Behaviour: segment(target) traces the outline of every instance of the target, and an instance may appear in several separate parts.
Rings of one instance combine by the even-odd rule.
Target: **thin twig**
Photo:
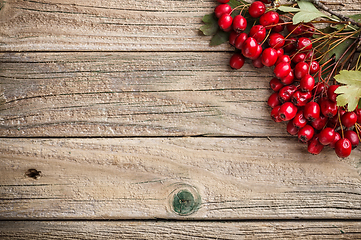
[[[327,7],[319,0],[312,0],[313,3],[319,8],[345,21],[350,22],[350,23],[359,27],[361,27],[361,23],[357,22],[354,20],[350,18],[339,13],[335,12]]]

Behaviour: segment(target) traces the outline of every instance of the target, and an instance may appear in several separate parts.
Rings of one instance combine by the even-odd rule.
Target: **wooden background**
[[[316,157],[308,154],[305,146],[286,133],[285,124],[276,124],[270,118],[266,101],[271,92],[267,86],[273,72],[269,69],[256,70],[248,63],[239,71],[232,71],[227,65],[233,49],[226,44],[216,47],[209,47],[210,38],[202,35],[199,30],[202,16],[211,12],[216,5],[216,0],[158,0],[140,1],[118,0],[8,0],[0,2],[0,239],[267,239],[277,238],[286,239],[361,239],[361,152],[359,146],[348,158],[340,159],[329,148]],[[361,0],[342,0],[343,4],[330,4],[329,7],[347,14],[360,13]],[[175,203],[182,193],[192,194],[193,199],[183,199],[181,208],[190,203],[190,208],[179,209]]]

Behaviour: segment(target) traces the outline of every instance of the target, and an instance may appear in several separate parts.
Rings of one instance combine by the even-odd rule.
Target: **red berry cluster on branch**
[[[218,0],[219,4],[214,11],[215,15],[218,19],[218,25],[224,31],[229,33],[229,42],[237,50],[230,59],[230,66],[234,69],[240,69],[244,64],[246,59],[250,59],[255,68],[272,67],[275,77],[270,80],[270,86],[273,91],[268,100],[268,105],[272,108],[271,117],[276,122],[288,121],[287,130],[291,135],[296,135],[301,143],[308,143],[308,151],[312,154],[319,154],[326,145],[334,148],[338,157],[346,157],[350,155],[352,149],[358,146],[360,140],[361,108],[348,113],[343,107],[338,107],[336,101],[337,95],[335,91],[339,85],[332,85],[328,82],[315,81],[322,73],[326,64],[321,65],[315,59],[315,51],[311,37],[315,31],[315,27],[310,23],[303,23],[295,25],[291,22],[286,22],[280,18],[279,14],[268,6],[270,0],[256,1],[242,9],[238,15],[231,17],[234,10],[227,4],[230,0]],[[252,23],[247,23],[246,13],[255,19]],[[253,24],[248,33],[244,32],[248,24]]]

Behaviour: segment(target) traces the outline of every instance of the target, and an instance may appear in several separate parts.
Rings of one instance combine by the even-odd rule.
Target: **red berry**
[[[301,109],[300,111],[298,111],[296,115],[293,119],[292,121],[294,126],[298,128],[299,129],[303,128],[307,123],[307,119],[304,117],[303,112]]]
[[[287,39],[286,38],[284,48],[285,52],[292,52],[296,49],[296,45],[295,45],[297,41],[297,39],[293,37],[291,37]]]
[[[303,29],[302,31],[302,25],[298,24],[296,25],[288,24],[286,27],[288,32],[294,34],[294,35],[298,35],[302,33]]]
[[[294,69],[295,73],[295,77],[298,79],[300,79],[306,75],[307,74],[308,74],[309,65],[305,62],[301,62],[297,63]]]
[[[256,59],[252,60],[252,65],[256,68],[261,68],[265,66],[263,65],[261,56],[260,56]]]
[[[356,148],[358,146],[360,139],[359,141],[359,137],[358,135],[355,131],[349,130],[348,130],[344,132],[344,136],[349,140],[350,140],[352,147],[352,149]]]
[[[292,135],[297,135],[299,130],[298,128],[293,125],[292,121],[289,121],[287,125],[287,132]]]
[[[291,67],[289,63],[282,62],[278,64],[277,64],[274,69],[274,73],[276,77],[280,78],[284,78],[285,77],[290,73],[291,69]]]
[[[265,13],[266,8],[264,3],[260,1],[256,1],[252,3],[249,8],[248,11],[251,17],[256,18],[260,17],[261,16]]]
[[[297,107],[295,106],[290,102],[286,102],[282,104],[279,110],[279,117],[282,121],[286,121],[290,120],[294,118],[297,112]]]
[[[230,45],[235,46],[235,43],[236,39],[240,34],[234,31],[231,31],[229,35],[229,38],[228,38]]]
[[[312,93],[308,91],[309,92],[305,92],[303,91],[298,90],[292,95],[291,100],[295,105],[301,107],[299,106],[304,106],[309,102],[312,97]]]
[[[305,37],[300,37],[298,40],[297,45],[297,49],[300,50],[311,50],[312,48],[312,43],[310,39]]]
[[[327,117],[330,118],[334,117],[337,113],[337,105],[336,103],[329,100],[330,99],[325,99],[320,102],[320,106],[322,114]]]
[[[283,48],[279,48],[277,49],[276,49],[278,57],[283,56],[284,55],[284,51]]]
[[[325,146],[321,144],[319,140],[319,136],[317,135],[316,135],[309,141],[308,142],[308,152],[314,155],[315,155],[319,154],[323,149],[324,147]]]
[[[328,128],[324,128],[319,134],[319,139],[320,143],[324,145],[328,145],[333,142],[334,139],[336,134],[334,133],[336,133],[333,128],[327,127]]]
[[[283,62],[290,63],[291,61],[290,57],[287,55],[283,55],[279,56],[277,60],[276,65],[279,63]]]
[[[300,87],[301,91],[306,91],[311,92],[315,84],[315,80],[314,79],[311,75],[307,74],[301,78],[300,83]]]
[[[279,14],[277,12],[273,11],[268,11],[261,16],[259,20],[260,24],[266,27],[266,29],[269,29],[273,27],[273,25],[277,24],[279,21]]]
[[[248,37],[244,42],[242,46],[242,54],[246,57],[251,59],[255,59],[258,58],[262,51],[262,48],[253,37]]]
[[[216,0],[220,3],[227,3],[231,0]]]
[[[235,16],[233,20],[232,27],[234,31],[240,33],[246,29],[247,25],[247,21],[242,15],[239,15]]]
[[[262,0],[260,1],[266,4],[268,4],[272,2],[272,0]]]
[[[294,52],[296,53],[292,53],[291,56],[292,62],[296,64],[300,62],[304,62],[306,59],[306,54],[301,52],[297,53],[299,52]]]
[[[325,84],[320,82],[319,81],[316,85],[315,89],[314,87],[316,94],[317,95],[318,95],[323,92],[325,88]]]
[[[235,38],[235,42],[234,46],[238,49],[241,49],[243,45],[243,44],[248,37],[249,36],[245,33],[240,33],[236,39]]]
[[[230,14],[232,10],[231,6],[227,4],[221,4],[217,6],[214,10],[214,12],[217,18],[219,18],[224,14]]]
[[[264,50],[263,51],[261,59],[263,64],[264,65],[268,67],[269,67],[273,66],[276,62],[278,58],[277,51],[273,48],[267,48]]]
[[[281,82],[286,85],[292,84],[294,81],[294,72],[292,69],[287,76],[281,79]]]
[[[272,78],[270,82],[270,86],[273,91],[277,92],[284,86],[278,78]]]
[[[318,103],[314,102],[310,102],[306,104],[304,108],[304,115],[307,120],[311,122],[320,117],[320,107]]]
[[[282,121],[279,116],[279,110],[281,106],[282,105],[277,105],[279,106],[274,107],[271,112],[271,118],[276,122],[280,122]]]
[[[271,47],[277,49],[278,49],[284,46],[285,42],[285,38],[281,34],[277,33],[273,33],[269,35],[268,42],[270,46]]]
[[[266,35],[266,30],[264,26],[260,25],[255,25],[250,29],[249,36],[255,38],[258,43],[259,41],[259,43],[263,41]]]
[[[284,86],[284,87],[280,89],[278,93],[279,99],[282,103],[290,101],[292,96],[297,89],[297,87],[293,85],[287,85],[289,86]]]
[[[341,139],[341,135],[337,132],[335,132],[335,136],[333,141],[329,144],[329,147],[334,148],[335,148],[336,143]]]
[[[350,128],[351,126],[355,125],[355,122],[356,124],[358,118],[355,112],[347,112],[341,116],[341,121],[342,125],[346,127],[346,128]]]
[[[233,20],[233,18],[228,14],[226,13],[222,15],[218,20],[218,24],[221,29],[225,31],[230,31],[231,29],[232,24]]]
[[[338,85],[331,85],[327,90],[327,95],[330,100],[334,102],[336,102],[336,98],[338,94],[337,95],[334,91],[340,86]]]
[[[271,94],[267,102],[268,105],[272,108],[273,108],[281,104],[281,102],[279,100],[277,92],[273,92],[275,93]]]
[[[312,23],[305,23],[307,24],[303,24],[302,29],[303,29],[303,33],[302,35],[306,37],[310,37],[308,38],[312,37],[315,31],[315,27],[314,26]]]
[[[284,24],[281,24],[285,22],[281,19],[280,18],[278,24],[272,28],[272,32],[278,33],[283,31],[284,29]]]
[[[230,64],[231,68],[235,69],[239,69],[243,66],[245,61],[244,57],[240,54],[239,53],[235,53],[235,55],[234,53],[230,59]]]
[[[319,118],[316,119],[311,122],[311,125],[317,130],[321,130],[326,126],[328,119],[328,118],[322,115],[320,115]]]
[[[357,109],[354,110],[354,111],[356,114],[358,118],[357,121],[357,123],[361,124],[361,108]]]
[[[309,63],[310,70],[310,74],[314,74],[318,72],[320,68],[320,66],[318,62],[317,61],[313,61]]]
[[[305,143],[309,141],[314,135],[314,129],[313,127],[309,125],[305,125],[302,129],[299,130],[298,134],[298,138],[300,141]]]
[[[335,145],[335,151],[338,157],[343,158],[347,157],[351,154],[352,146],[352,145],[349,139],[344,138],[339,140],[338,140]]]

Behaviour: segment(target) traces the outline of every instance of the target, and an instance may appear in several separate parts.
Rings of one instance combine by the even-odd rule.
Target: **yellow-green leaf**
[[[342,70],[339,74],[335,76],[335,79],[340,83],[346,84],[345,85],[338,87],[335,91],[335,93],[339,94],[336,99],[337,103],[337,106],[347,106],[348,111],[352,111],[355,110],[360,100],[361,96],[361,72],[359,71],[352,71]]]

